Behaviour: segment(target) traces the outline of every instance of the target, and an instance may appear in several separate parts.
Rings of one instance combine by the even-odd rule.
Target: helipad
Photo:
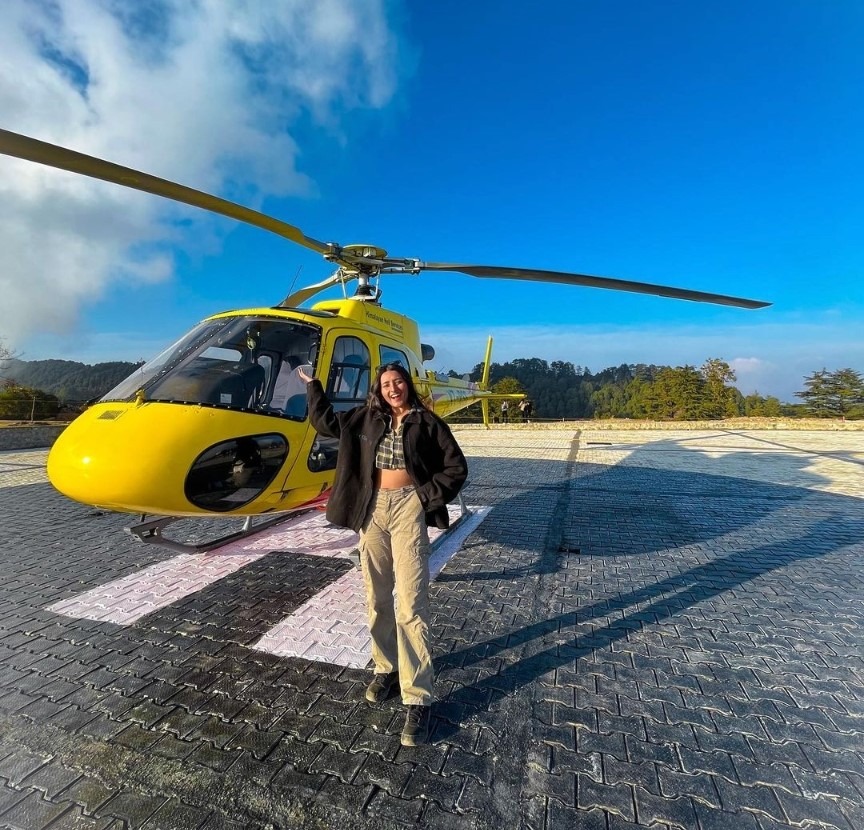
[[[399,747],[400,706],[397,700],[375,708],[364,701],[366,640],[348,539],[318,516],[194,559],[135,542],[121,532],[125,518],[67,502],[43,478],[45,451],[0,452],[0,826],[20,828],[221,828],[310,827],[551,828],[835,828],[861,830],[864,812],[864,432],[507,429],[456,431],[471,466],[467,502],[483,511],[458,544],[439,553],[433,590],[437,692],[432,745],[416,749]]]

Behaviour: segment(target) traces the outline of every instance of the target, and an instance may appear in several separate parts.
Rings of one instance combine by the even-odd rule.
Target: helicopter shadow
[[[781,577],[791,591],[784,601],[792,607],[812,606],[820,614],[822,591],[831,599],[845,591],[843,575],[811,564],[864,539],[864,501],[819,490],[830,483],[811,469],[809,457],[787,452],[735,451],[718,456],[688,447],[687,439],[615,447],[613,451],[630,450],[622,463],[540,462],[486,459],[471,471],[476,488],[500,493],[493,512],[438,580],[443,590],[461,595],[471,615],[460,625],[444,623],[439,642],[445,652],[436,657],[440,696],[436,708],[436,740],[446,740],[468,721],[532,684],[560,669],[576,674],[578,661],[605,659],[597,653],[662,626],[664,621],[715,600],[736,603],[739,587],[791,569],[804,580]],[[525,518],[547,522],[543,539],[526,532]],[[522,488],[513,482],[529,482],[542,476],[541,486]]]
[[[812,456],[832,459],[847,463],[864,466],[864,457],[862,457],[862,450],[858,449],[854,451],[824,451],[801,447],[796,444],[791,444],[752,435],[746,437],[751,441],[757,441],[763,444],[774,447],[782,451],[800,451]],[[733,432],[728,434],[742,434]]]

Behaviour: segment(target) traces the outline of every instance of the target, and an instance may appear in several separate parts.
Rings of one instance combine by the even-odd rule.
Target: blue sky
[[[568,270],[763,299],[772,307],[750,311],[617,292],[436,274],[385,279],[384,304],[414,317],[438,353],[433,368],[467,370],[481,359],[486,335],[496,336],[495,360],[534,356],[599,369],[632,361],[691,366],[719,356],[736,368],[739,388],[792,400],[805,374],[824,367],[864,369],[863,141],[864,5],[858,2],[536,2],[272,2],[255,9],[214,0],[139,2],[135,17],[120,16],[125,4],[63,0],[49,4],[10,0],[0,8],[0,125],[182,182],[274,214],[318,239],[379,244],[394,255],[430,260]],[[329,268],[315,255],[255,229],[163,204],[156,199],[0,158],[0,239],[14,264],[0,272],[0,333],[26,359],[62,357],[87,361],[147,358],[207,314],[233,307],[273,304],[295,287],[325,278]]]

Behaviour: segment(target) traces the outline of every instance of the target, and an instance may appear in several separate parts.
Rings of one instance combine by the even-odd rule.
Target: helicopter
[[[0,128],[0,153],[135,189],[219,214],[276,234],[319,254],[336,269],[325,280],[290,293],[278,305],[220,312],[210,316],[91,405],[64,430],[48,453],[47,472],[52,485],[68,498],[98,508],[141,515],[141,523],[126,529],[140,539],[181,550],[203,550],[259,530],[296,512],[324,504],[334,480],[337,442],[318,435],[309,423],[302,372],[320,378],[337,412],[365,403],[376,367],[398,361],[409,371],[420,396],[439,416],[446,417],[480,400],[488,427],[488,401],[503,397],[487,389],[492,340],[488,344],[480,383],[445,375],[423,368],[434,356],[434,348],[421,342],[418,323],[381,305],[380,276],[428,272],[457,272],[481,278],[539,281],[617,290],[752,309],[771,305],[766,302],[608,277],[513,267],[434,262],[392,257],[378,245],[323,243],[286,222],[189,187]],[[194,547],[164,537],[163,530],[179,518],[245,517],[243,531]],[[321,291],[341,284],[344,297],[300,307]],[[353,297],[345,289],[356,281]],[[266,519],[252,527],[253,516]]]

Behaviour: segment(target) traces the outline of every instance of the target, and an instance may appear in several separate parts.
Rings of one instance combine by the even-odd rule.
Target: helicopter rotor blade
[[[507,279],[577,285],[655,295],[664,297],[753,309],[769,306],[772,303],[711,293],[607,277],[533,269],[448,263],[420,263],[421,270],[459,272],[482,278]]]
[[[359,272],[373,277],[383,272],[415,274],[422,270],[460,272],[474,277],[556,283],[602,288],[752,309],[770,306],[769,302],[614,278],[536,269],[387,259],[385,251],[369,246],[341,246],[334,243],[325,243],[306,235],[297,227],[259,212],[206,193],[132,169],[0,128],[0,153],[139,190],[222,215],[274,233],[320,254],[340,268],[335,274],[316,284],[289,294],[279,306],[295,307],[326,288],[358,277]]]
[[[330,254],[334,247],[305,235],[299,228],[256,211],[206,193],[138,171],[0,128],[0,153],[98,179],[167,198],[228,217],[274,233],[321,254]]]

